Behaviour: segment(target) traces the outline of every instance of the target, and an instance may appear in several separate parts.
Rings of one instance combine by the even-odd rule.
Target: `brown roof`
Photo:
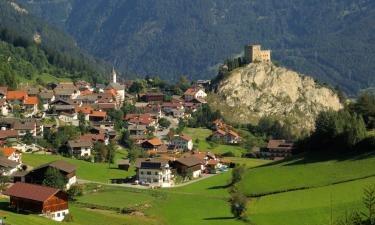
[[[181,135],[176,136],[176,138],[180,138],[186,141],[189,141],[193,139],[189,136],[184,134],[179,134]]]
[[[164,165],[168,163],[168,160],[161,158],[137,158],[134,163],[136,168],[140,168],[143,162],[162,163],[160,164],[163,165]]]
[[[53,196],[61,190],[58,189],[37,185],[26,183],[21,183],[19,182],[13,185],[4,192],[3,193],[4,195],[17,197],[21,198],[34,200],[36,201],[43,202],[47,200],[49,198]]]
[[[63,160],[58,160],[54,161],[41,165],[33,170],[39,169],[44,167],[49,166],[65,172],[68,173],[70,173],[76,170],[77,168],[77,166],[73,164],[67,162]]]
[[[3,167],[12,168],[16,168],[20,163],[13,161],[3,157],[0,157],[0,166]]]
[[[177,159],[176,161],[186,166],[190,167],[200,164],[202,164],[201,160],[196,157],[192,156],[191,157],[181,158]]]
[[[72,147],[91,147],[92,145],[92,141],[88,139],[77,139],[79,140],[74,140],[68,141],[69,146]]]
[[[267,148],[270,149],[275,149],[292,150],[294,147],[294,143],[289,141],[283,140],[270,140],[268,143]]]

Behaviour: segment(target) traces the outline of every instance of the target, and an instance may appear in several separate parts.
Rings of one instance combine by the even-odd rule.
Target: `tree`
[[[85,114],[82,112],[80,112],[78,113],[79,127],[81,134],[83,134],[87,132],[87,128],[88,128],[86,119],[85,118]]]
[[[230,199],[230,205],[232,214],[238,219],[242,219],[244,218],[244,214],[246,211],[247,207],[247,203],[248,201],[246,196],[240,193],[233,193]]]
[[[232,178],[231,183],[232,185],[236,184],[241,181],[245,171],[245,166],[243,165],[239,165],[241,166],[236,166],[232,171]]]
[[[95,162],[105,162],[108,157],[108,150],[104,143],[100,142],[97,142],[94,144],[93,151],[95,154]]]
[[[42,183],[43,185],[48,186],[54,188],[60,189],[64,189],[67,182],[67,178],[57,169],[51,167],[47,169],[44,175],[44,179]]]
[[[33,143],[34,142],[34,138],[32,134],[28,131],[27,131],[25,135],[22,137],[22,141],[26,144],[29,145]]]
[[[129,92],[131,93],[135,93],[138,94],[144,92],[144,91],[146,88],[146,81],[144,80],[135,80],[129,88]]]
[[[159,121],[159,125],[164,128],[169,128],[169,127],[171,124],[171,122],[165,118],[160,118]]]
[[[84,189],[83,185],[74,184],[76,185],[72,185],[67,192],[68,196],[70,200],[75,201],[77,196],[82,196],[83,194],[83,189]]]

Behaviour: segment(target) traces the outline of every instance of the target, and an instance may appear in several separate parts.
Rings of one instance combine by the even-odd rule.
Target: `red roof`
[[[27,105],[37,105],[38,103],[38,97],[36,96],[29,96],[24,99],[24,104]]]
[[[114,89],[108,89],[104,91],[106,92],[105,93],[109,94],[115,97],[116,95],[117,97],[117,91]]]
[[[104,142],[105,138],[105,135],[103,134],[83,134],[85,135],[81,135],[80,138],[81,139],[89,139],[95,141],[100,141]]]
[[[90,117],[106,117],[107,113],[106,112],[98,111],[93,111],[90,115]]]
[[[26,98],[27,98],[28,94],[27,96],[27,92],[23,91],[8,91],[7,94],[7,99],[10,100],[22,100]]]
[[[16,137],[18,136],[18,131],[16,130],[0,130],[0,138]]]
[[[177,136],[186,141],[189,141],[193,139],[189,136],[184,134],[181,134]]]
[[[19,182],[13,185],[4,192],[3,193],[4,195],[17,197],[21,198],[34,200],[36,201],[43,202],[50,198],[60,191],[59,189],[52,188],[43,186],[26,183],[21,183]]]
[[[134,124],[138,124],[149,125],[154,122],[154,119],[148,114],[127,114],[125,118],[125,120],[129,122],[130,123]]]
[[[116,108],[116,104],[114,103],[99,103],[98,106],[99,108],[104,109],[114,109]]]
[[[162,107],[166,107],[175,108],[181,107],[183,105],[179,102],[164,102],[162,105]]]
[[[218,129],[220,130],[216,130],[215,133],[217,133],[221,135],[226,135],[226,132],[222,130]]]
[[[269,140],[267,147],[269,149],[275,149],[292,150],[294,147],[294,143],[289,141],[283,140]]]
[[[80,91],[80,95],[83,96],[91,95],[93,92],[94,91],[86,90],[82,90],[84,91]]]
[[[184,94],[184,95],[195,96],[195,94],[199,92],[199,91],[203,89],[200,88],[190,88],[186,90]]]
[[[86,106],[84,107],[75,107],[75,111],[76,113],[81,112],[85,114],[91,114],[93,110],[92,107]]]
[[[1,148],[0,151],[1,151],[3,156],[7,157],[11,156],[15,151],[16,153],[16,149],[14,148]]]
[[[236,137],[240,137],[237,133],[231,130],[229,130],[228,133],[229,134]]]

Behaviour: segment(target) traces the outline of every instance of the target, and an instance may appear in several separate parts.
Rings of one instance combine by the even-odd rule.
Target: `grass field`
[[[207,141],[206,138],[212,134],[212,131],[208,129],[202,128],[185,128],[183,132],[183,133],[188,135],[192,138],[194,143],[194,147],[197,147],[199,150],[204,151],[209,151],[214,153],[221,154],[228,152],[232,152],[236,155],[234,156],[240,157],[242,153],[248,152],[247,151],[247,150],[239,146],[231,145],[215,144],[215,146],[211,146]],[[196,142],[197,138],[199,141],[199,143]]]
[[[81,179],[99,182],[108,183],[110,179],[119,178],[124,178],[135,174],[134,168],[132,167],[127,171],[117,169],[115,164],[111,164],[109,168],[108,164],[100,163],[92,163],[81,160],[77,160],[56,155],[50,155],[28,154],[23,154],[22,159],[25,164],[35,167],[40,165],[46,163],[56,160],[64,160],[73,164],[77,165],[77,176]]]
[[[375,158],[371,155],[362,155],[354,158],[353,157],[343,158],[339,160],[333,160],[319,161],[315,162],[312,160],[307,161],[300,158],[285,162],[278,163],[270,166],[260,167],[254,169],[248,170],[244,177],[243,181],[240,186],[248,196],[282,191],[299,188],[316,187],[327,185],[348,180],[362,178],[375,175]]]

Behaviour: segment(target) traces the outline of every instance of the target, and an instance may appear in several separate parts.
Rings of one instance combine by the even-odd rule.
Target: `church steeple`
[[[117,75],[114,67],[113,65],[112,72],[112,81],[113,83],[117,83]]]

